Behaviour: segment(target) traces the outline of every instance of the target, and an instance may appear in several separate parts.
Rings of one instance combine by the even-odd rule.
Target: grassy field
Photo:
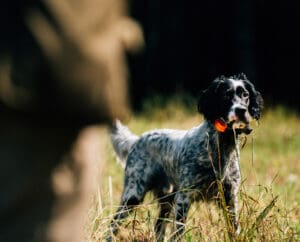
[[[242,150],[240,163],[243,180],[239,195],[240,203],[239,213],[240,217],[241,233],[237,236],[230,236],[222,211],[213,204],[198,203],[193,205],[190,210],[186,226],[185,241],[300,241],[300,222],[299,218],[300,206],[300,117],[293,112],[282,107],[266,107],[259,125],[253,124],[254,130],[248,137],[246,144]],[[159,98],[146,102],[142,113],[133,115],[127,124],[134,133],[140,134],[147,130],[155,128],[165,128],[188,129],[199,124],[202,120],[202,116],[196,113],[196,101],[188,98],[183,99],[177,98],[167,101]],[[90,219],[87,231],[89,242],[102,241],[110,221],[118,205],[121,193],[124,173],[122,167],[117,163],[107,136],[106,166],[97,193],[94,198],[89,214]],[[149,194],[142,205],[123,223],[116,241],[155,241],[153,229],[157,212],[156,203]],[[168,229],[168,235],[171,239],[173,222],[171,217]]]

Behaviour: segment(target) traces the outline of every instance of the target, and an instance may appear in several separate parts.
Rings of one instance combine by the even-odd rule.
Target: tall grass
[[[227,208],[219,209],[212,203],[196,203],[191,207],[186,224],[185,241],[300,241],[300,223],[299,218],[300,204],[300,117],[294,112],[283,107],[273,107],[265,109],[260,123],[248,137],[245,146],[241,151],[240,165],[243,179],[239,195],[239,222],[242,229],[238,235],[229,233],[230,229],[223,212]],[[118,205],[122,189],[124,172],[121,166],[117,163],[107,136],[106,168],[100,182],[98,191],[95,195],[89,213],[90,220],[88,224],[87,233],[88,240],[93,242],[102,241],[108,230],[108,226]],[[199,124],[202,120],[202,116],[196,113],[196,101],[191,98],[177,98],[167,101],[158,97],[145,103],[144,111],[133,116],[127,124],[137,135],[152,128],[167,128],[188,129]],[[152,195],[148,194],[143,202],[123,223],[115,241],[155,241],[154,226],[157,214],[157,204]],[[175,220],[170,216],[166,242],[171,238]]]

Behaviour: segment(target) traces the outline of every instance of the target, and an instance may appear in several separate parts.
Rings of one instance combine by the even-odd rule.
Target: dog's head
[[[228,127],[241,130],[245,133],[250,133],[251,129],[249,123],[251,119],[259,120],[260,118],[263,101],[261,94],[257,91],[256,91],[254,86],[247,78],[244,74],[239,74],[238,76],[226,77],[222,76],[214,80],[208,88],[202,92],[199,99],[198,106],[198,111],[203,114],[205,119],[214,122],[217,120],[222,120]]]

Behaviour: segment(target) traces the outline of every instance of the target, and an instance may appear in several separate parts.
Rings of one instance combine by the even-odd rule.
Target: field
[[[299,218],[300,206],[300,117],[294,112],[283,107],[265,107],[260,124],[253,124],[254,131],[247,137],[246,144],[241,153],[240,163],[243,182],[239,194],[240,206],[239,211],[241,230],[240,235],[232,235],[224,218],[224,213],[213,204],[198,203],[193,205],[190,210],[186,226],[185,241],[300,241],[300,222]],[[102,241],[108,230],[108,225],[118,205],[121,193],[123,181],[123,168],[117,162],[109,142],[110,138],[106,137],[107,141],[105,158],[106,165],[99,184],[97,193],[94,197],[89,213],[89,220],[87,231],[88,241],[96,242]],[[134,133],[140,134],[147,130],[155,128],[165,128],[188,129],[199,124],[202,120],[202,116],[196,113],[196,101],[191,98],[177,98],[168,101],[158,98],[154,98],[144,104],[143,113],[133,114],[127,124]],[[142,205],[132,213],[130,217],[124,221],[117,236],[116,241],[155,241],[153,229],[157,211],[155,201],[149,193]],[[172,236],[174,222],[171,216],[168,231],[168,239]]]

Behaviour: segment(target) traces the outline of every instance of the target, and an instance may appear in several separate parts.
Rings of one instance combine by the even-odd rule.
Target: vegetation
[[[240,203],[240,219],[241,231],[239,235],[231,235],[224,214],[224,213],[213,204],[200,203],[194,204],[190,210],[186,226],[185,241],[300,241],[300,222],[299,218],[300,200],[300,117],[294,112],[283,107],[266,108],[258,125],[253,124],[254,130],[247,138],[245,147],[242,149],[240,162],[243,180],[239,195]],[[123,169],[117,162],[109,142],[109,138],[107,136],[106,168],[100,182],[98,191],[94,198],[89,213],[90,220],[87,227],[88,240],[93,242],[102,241],[108,230],[108,224],[117,208],[121,193],[123,182]],[[203,116],[196,114],[196,101],[191,98],[177,98],[169,102],[159,97],[145,103],[143,112],[132,116],[127,124],[137,135],[152,128],[167,128],[188,129],[199,124]],[[149,193],[144,201],[122,225],[116,241],[155,241],[153,229],[157,213],[156,204]],[[168,231],[168,235],[171,239],[174,222],[171,216]]]

